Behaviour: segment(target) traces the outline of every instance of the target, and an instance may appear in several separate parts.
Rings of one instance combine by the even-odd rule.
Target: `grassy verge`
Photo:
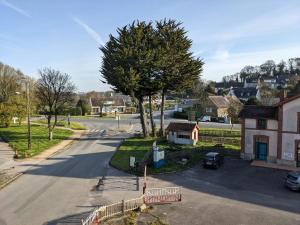
[[[184,145],[170,144],[165,140],[157,140],[157,144],[161,150],[165,150],[165,156],[166,164],[162,167],[158,169],[151,167],[148,168],[148,172],[153,174],[157,173],[161,173],[179,171],[186,169],[200,162],[207,151],[219,150],[223,151],[225,155],[231,155],[232,152],[234,156],[239,154],[240,146],[234,145],[230,145],[226,144],[221,147],[223,148],[216,148],[216,143],[204,142],[198,142],[196,146],[188,145]],[[133,137],[135,138],[127,138],[120,146],[112,158],[111,163],[113,166],[121,170],[128,171],[130,170],[129,164],[129,160],[130,156],[135,156],[137,161],[141,161],[145,155],[152,146],[152,144],[155,139],[151,138],[146,139]],[[187,164],[183,165],[184,164],[179,163],[183,158],[189,159],[188,160]]]
[[[64,127],[73,129],[74,130],[84,130],[87,128],[85,127],[81,124],[77,122],[70,122],[70,127],[68,126],[68,122],[64,120],[60,120],[59,122],[58,120],[56,126]],[[38,120],[34,122],[37,123],[45,125],[47,124],[47,120]],[[53,124],[53,122],[50,123]]]
[[[31,127],[31,142],[32,146],[31,150],[27,150],[27,125],[22,125],[20,126],[12,126],[8,128],[0,128],[0,137],[7,141],[11,147],[15,150],[20,158],[24,158],[26,153],[28,157],[34,156],[51,147],[70,136],[73,132],[69,130],[61,129],[55,129],[53,133],[53,140],[51,141],[48,140],[48,131],[45,126],[33,125]]]
[[[130,169],[129,166],[129,160],[130,156],[132,156],[136,157],[136,160],[141,160],[147,152],[151,147],[154,140],[153,138],[147,138],[147,139],[136,137],[134,138],[129,138],[127,139],[121,144],[111,160],[111,164],[115,167],[121,170],[125,170],[126,171]]]

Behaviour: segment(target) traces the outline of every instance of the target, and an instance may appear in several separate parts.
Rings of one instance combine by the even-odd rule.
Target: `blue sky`
[[[300,0],[294,0],[256,0],[248,1],[238,0],[234,1],[224,0],[205,1],[179,0],[106,0],[0,0],[0,61],[19,69],[25,73],[34,77],[38,77],[38,69],[48,66],[70,74],[79,91],[97,90],[102,91],[110,89],[99,81],[100,75],[101,56],[98,46],[106,42],[109,34],[116,34],[116,28],[131,23],[134,19],[145,20],[159,20],[165,18],[171,18],[182,22],[193,42],[193,52],[205,61],[203,77],[208,80],[220,80],[223,76],[238,72],[244,65],[258,65],[269,59],[273,59],[277,62],[293,57],[300,57]]]

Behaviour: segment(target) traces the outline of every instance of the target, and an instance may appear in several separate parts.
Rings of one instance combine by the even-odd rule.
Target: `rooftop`
[[[241,111],[239,115],[240,118],[253,118],[258,119],[256,118],[272,119],[276,119],[277,121],[278,115],[278,111],[277,107],[271,106],[263,106],[249,105],[245,105]]]
[[[172,122],[168,125],[167,130],[170,131],[192,131],[196,128],[198,128],[198,125],[194,123],[176,123]]]

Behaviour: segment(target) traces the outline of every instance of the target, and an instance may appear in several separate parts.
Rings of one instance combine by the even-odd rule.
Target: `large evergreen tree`
[[[117,30],[117,36],[115,37],[111,35],[105,46],[100,48],[103,53],[103,63],[101,71],[102,75],[106,80],[108,84],[112,85],[113,89],[127,95],[129,95],[138,101],[141,123],[144,137],[149,136],[144,105],[144,97],[152,95],[153,91],[152,88],[156,85],[153,85],[155,72],[153,68],[156,56],[155,38],[155,34],[151,23],[141,22],[135,22]]]
[[[170,90],[179,92],[187,88],[192,86],[199,78],[202,71],[203,62],[199,58],[195,59],[192,55],[190,50],[192,42],[187,36],[185,29],[181,26],[182,24],[177,22],[174,20],[166,20],[166,19],[156,23],[156,31],[159,43],[159,64],[158,62],[159,68],[157,77],[160,81],[161,87],[161,93],[162,97],[161,106],[161,118],[160,131],[161,135],[164,135],[164,112],[165,96],[166,92]]]

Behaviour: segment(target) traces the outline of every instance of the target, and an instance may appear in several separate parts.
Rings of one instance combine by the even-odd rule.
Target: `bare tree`
[[[39,100],[40,105],[46,115],[47,119],[48,126],[49,136],[48,135],[49,140],[52,140],[53,134],[53,130],[56,126],[58,113],[61,108],[68,102],[73,100],[75,88],[74,84],[72,83],[68,74],[61,73],[60,71],[49,68],[45,68],[39,71],[40,78],[37,82],[37,97]],[[54,122],[51,126],[51,120],[54,115]]]
[[[228,114],[228,115],[231,119],[231,122],[236,123],[234,122],[238,122],[238,117],[239,113],[241,110],[243,106],[243,104],[237,99],[230,97],[232,98],[228,98],[229,102],[229,106],[227,110]]]

